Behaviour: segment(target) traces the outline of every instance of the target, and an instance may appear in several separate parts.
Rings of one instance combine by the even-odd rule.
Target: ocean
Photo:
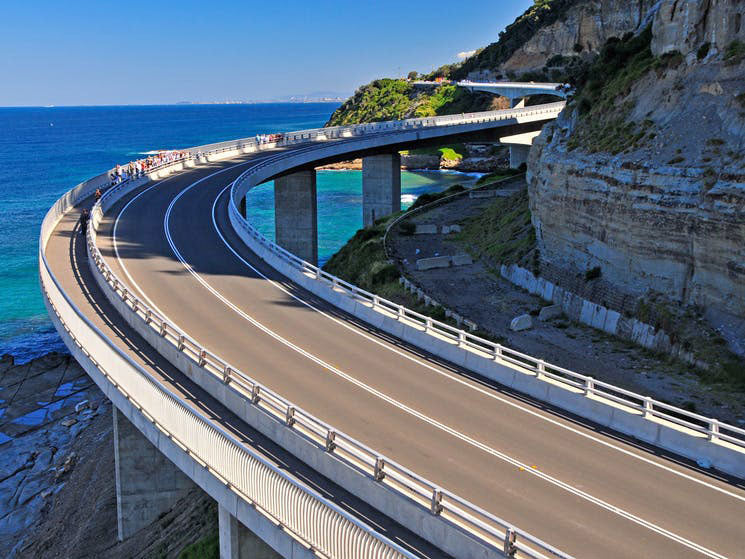
[[[156,149],[173,149],[265,133],[322,127],[338,104],[322,103],[284,104],[15,108],[0,108],[0,237],[3,251],[0,260],[0,354],[11,353],[20,363],[53,350],[66,351],[47,316],[38,286],[37,251],[39,228],[46,211],[59,196],[83,180]],[[318,194],[319,262],[324,264],[361,226],[361,171],[318,171]],[[439,191],[453,185],[471,183],[476,177],[450,172],[402,172],[402,203],[406,208],[422,193]],[[273,193],[269,182],[253,190],[249,196],[249,217],[268,237],[273,237]]]

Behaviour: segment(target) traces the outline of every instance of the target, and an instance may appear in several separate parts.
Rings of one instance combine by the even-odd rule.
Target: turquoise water
[[[345,171],[329,170],[317,172],[318,244],[318,255],[319,265],[323,265],[362,225],[362,171]],[[466,185],[475,181],[478,175],[470,175],[441,171],[403,171],[401,175],[402,208],[408,208],[418,196],[424,193],[441,191],[456,184]],[[269,182],[258,186],[249,192],[247,203],[247,214],[250,221],[268,238],[274,239],[274,216],[273,183]]]
[[[23,361],[52,350],[65,350],[46,314],[38,287],[37,248],[39,227],[46,211],[60,195],[80,182],[120,163],[126,162],[149,150],[177,148],[278,131],[297,130],[322,126],[338,104],[315,103],[311,104],[212,105],[121,107],[0,108],[0,237],[3,251],[0,260],[0,353],[11,353]],[[361,173],[357,171],[322,171],[318,177],[319,261],[324,262],[361,226]],[[402,174],[403,203],[408,205],[421,193],[441,190],[455,183],[465,183],[474,178],[451,173],[429,172]],[[270,186],[263,185],[253,190],[249,198],[251,218],[266,235],[273,236],[273,194]]]

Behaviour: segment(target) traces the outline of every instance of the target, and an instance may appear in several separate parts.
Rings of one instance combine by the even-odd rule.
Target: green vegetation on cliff
[[[178,559],[219,559],[219,541],[218,534],[214,533],[199,540],[183,549],[179,554]]]
[[[394,264],[389,263],[385,255],[383,244],[383,237],[388,223],[400,214],[395,215],[379,220],[372,226],[358,230],[355,234],[324,266],[324,270],[362,288],[382,295],[398,291],[398,282],[399,272]]]
[[[386,258],[383,243],[383,238],[388,224],[401,214],[394,214],[376,222],[373,226],[361,229],[325,264],[324,270],[346,281],[410,309],[438,320],[455,324],[445,314],[445,309],[439,306],[426,306],[412,294],[406,291],[399,282],[400,274],[397,267]]]
[[[472,93],[452,85],[445,85],[434,88],[420,88],[403,79],[378,79],[360,88],[334,112],[326,126],[334,126],[418,117],[423,117],[491,110],[495,101],[494,97],[488,94]]]
[[[576,84],[577,90],[574,105],[579,114],[578,123],[568,143],[568,149],[582,148],[592,153],[601,151],[616,154],[636,148],[656,136],[652,121],[635,122],[628,119],[634,105],[628,98],[633,86],[650,71],[664,72],[668,68],[675,67],[682,62],[682,57],[677,51],[658,58],[653,56],[650,46],[652,37],[651,26],[647,28],[637,35],[629,33],[622,38],[612,38],[607,41],[594,63],[587,68]]]
[[[523,190],[511,196],[498,198],[481,213],[467,222],[456,238],[476,259],[484,259],[495,265],[517,263],[525,264],[524,259],[534,251],[536,238],[534,229],[531,222],[531,213],[529,208],[527,190]]]
[[[496,68],[506,61],[520,48],[535,35],[538,30],[556,22],[573,6],[583,0],[534,0],[534,5],[529,8],[500,34],[498,40],[484,48],[458,66],[450,70],[448,77],[455,79],[464,79],[470,71],[482,69],[492,69]]]

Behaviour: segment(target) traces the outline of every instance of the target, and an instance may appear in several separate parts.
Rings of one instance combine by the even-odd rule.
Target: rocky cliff
[[[745,318],[745,44],[745,27],[741,25],[743,3],[739,0],[662,0],[656,4],[648,47],[635,53],[624,69],[572,103],[555,123],[544,128],[531,151],[528,176],[531,205],[541,258],[580,273],[596,267],[619,287],[640,297],[657,291],[676,301],[705,307],[720,324],[728,317]],[[743,351],[743,332],[736,319],[721,331],[737,350]],[[610,56],[626,47],[622,41],[613,44],[604,55]]]
[[[446,66],[438,70],[443,75],[456,78],[489,79],[504,77],[511,78],[525,76],[530,79],[562,79],[561,72],[556,72],[554,61],[559,57],[587,59],[597,54],[607,40],[644,27],[654,12],[657,4],[654,0],[536,0],[534,4],[512,24],[499,34],[499,40],[484,48],[458,66]]]
[[[619,37],[642,26],[649,14],[650,8],[655,4],[654,0],[591,0],[574,3],[565,9],[559,18],[551,24],[541,28],[501,65],[501,71],[517,73],[541,69],[550,57],[557,55],[570,56],[578,54],[596,53],[610,37]]]

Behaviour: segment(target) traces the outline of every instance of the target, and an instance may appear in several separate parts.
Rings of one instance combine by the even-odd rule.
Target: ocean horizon
[[[38,237],[41,220],[56,199],[79,183],[112,167],[163,149],[175,149],[267,133],[322,127],[340,103],[285,102],[277,103],[130,105],[35,107],[0,107],[0,237],[3,241],[4,257],[0,262],[0,354],[11,353],[20,363],[52,351],[67,351],[47,316],[38,285]],[[319,263],[324,264],[361,226],[361,171],[318,171]],[[478,174],[463,174],[450,171],[404,171],[402,175],[402,206],[407,207],[421,194],[475,181]],[[274,237],[273,193],[271,182],[251,190],[248,202],[249,219],[268,237]]]

